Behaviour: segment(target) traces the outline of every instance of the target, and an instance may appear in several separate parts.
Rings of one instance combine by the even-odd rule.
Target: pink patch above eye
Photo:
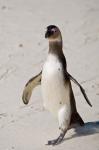
[[[54,28],[51,30],[54,32],[58,31]]]

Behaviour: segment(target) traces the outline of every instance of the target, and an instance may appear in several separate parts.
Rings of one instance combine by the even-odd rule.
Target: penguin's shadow
[[[82,127],[77,127],[74,129],[75,133],[70,137],[68,138],[63,139],[65,140],[69,140],[73,138],[84,136],[86,136],[94,134],[98,134],[99,132],[99,121],[95,121],[97,122],[90,122],[84,123],[86,124]]]

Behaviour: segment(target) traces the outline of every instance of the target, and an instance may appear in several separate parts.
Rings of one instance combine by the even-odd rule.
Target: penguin
[[[92,107],[92,106],[85,92],[85,91],[78,81],[67,72],[67,64],[66,59],[63,52],[63,45],[62,36],[60,31],[58,27],[54,25],[49,25],[47,28],[45,35],[45,38],[48,39],[49,43],[49,50],[47,58],[43,66],[43,68],[41,72],[37,75],[28,81],[26,85],[25,86],[22,97],[24,104],[28,104],[33,90],[37,85],[41,85],[41,86],[43,101],[44,108],[48,110],[50,112],[57,118],[59,126],[60,134],[56,139],[48,141],[47,145],[56,145],[62,142],[63,139],[67,131],[68,130],[75,127],[75,125],[77,125],[84,126],[84,122],[77,110],[76,105],[75,99],[71,83],[72,80],[80,89],[88,104]]]

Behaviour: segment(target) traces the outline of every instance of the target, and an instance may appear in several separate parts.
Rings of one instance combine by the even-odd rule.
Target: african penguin
[[[77,111],[75,99],[72,88],[70,79],[71,80],[76,83],[79,87],[87,102],[90,106],[92,106],[84,90],[80,84],[67,72],[67,67],[66,60],[64,55],[63,50],[62,36],[60,31],[58,27],[54,25],[51,25],[47,27],[47,30],[45,34],[45,39],[46,37],[49,41],[49,50],[47,58],[43,66],[43,68],[41,72],[36,76],[29,80],[24,89],[22,98],[24,103],[27,104],[28,104],[30,98],[32,93],[32,91],[36,86],[41,84],[42,94],[43,98],[43,102],[45,109],[46,109],[50,112],[57,118],[59,125],[60,133],[59,137],[53,140],[48,141],[47,145],[55,145],[61,143],[68,129],[71,129],[69,128],[74,127],[75,124],[82,126],[84,125],[84,122]]]

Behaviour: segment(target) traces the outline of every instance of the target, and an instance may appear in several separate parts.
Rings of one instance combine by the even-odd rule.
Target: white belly
[[[41,84],[42,88],[42,92],[44,103],[44,107],[51,112],[56,116],[58,115],[58,111],[65,105],[67,105],[70,110],[70,98],[69,93],[70,95],[69,90],[69,85],[68,81],[66,85],[66,83],[64,83],[64,77],[62,71],[62,66],[60,62],[58,61],[57,57],[54,56],[50,54],[47,59],[47,60],[44,65],[42,73],[42,79]]]

